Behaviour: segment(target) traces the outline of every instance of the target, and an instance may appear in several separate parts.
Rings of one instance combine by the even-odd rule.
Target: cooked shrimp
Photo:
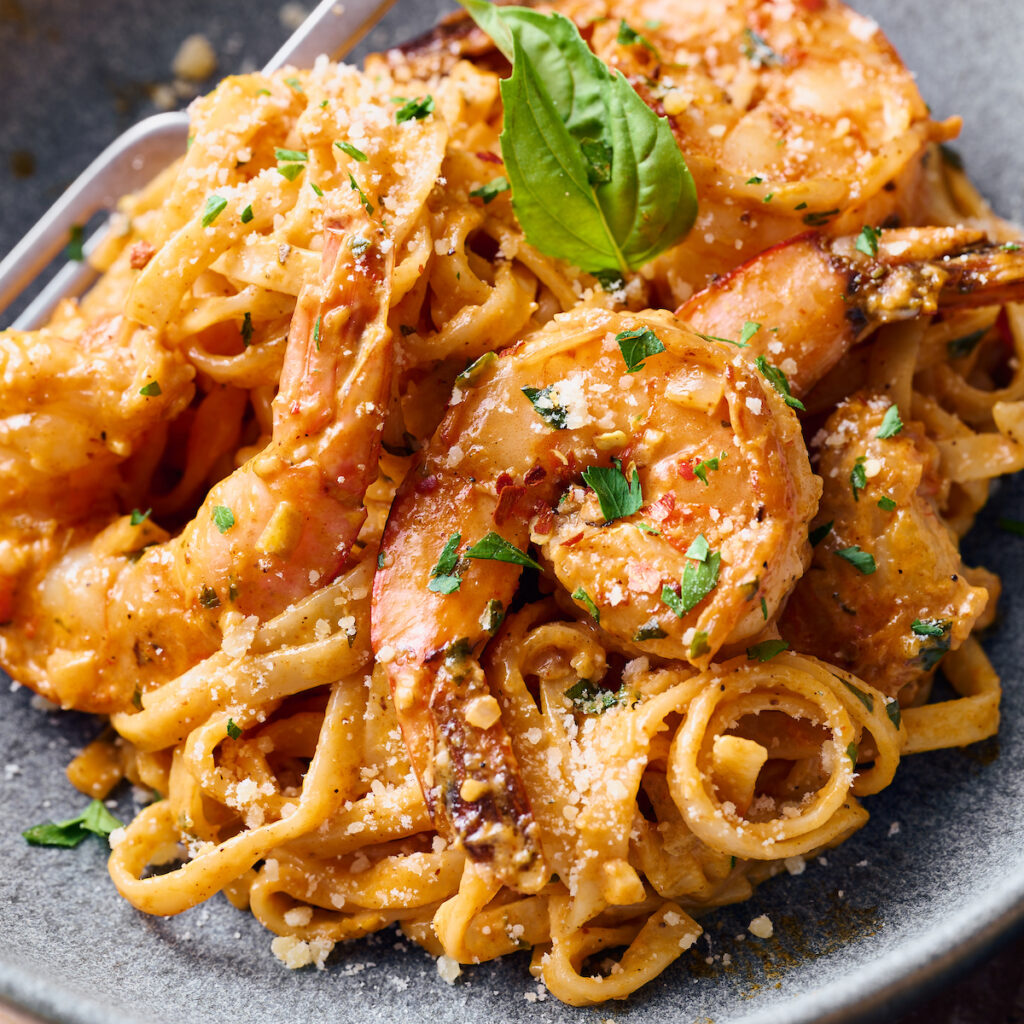
[[[838,406],[817,439],[824,490],[818,516],[821,528],[832,525],[815,549],[813,563],[796,587],[779,623],[783,635],[796,650],[811,653],[848,671],[854,664],[860,677],[888,695],[912,699],[929,678],[944,653],[961,646],[989,600],[986,589],[970,584],[953,534],[938,513],[948,483],[939,472],[940,454],[919,423],[906,422],[896,435],[878,437],[893,399],[881,394],[860,393]]]
[[[928,144],[955,136],[959,122],[933,123],[911,75],[876,24],[836,0],[573,0],[552,6],[575,22],[594,51],[611,67],[621,71],[655,112],[668,117],[697,187],[701,210],[692,233],[643,272],[656,283],[660,304],[675,306],[714,278],[766,248],[816,225],[838,234],[858,231],[863,223],[921,223],[912,204]],[[384,55],[396,73],[408,64],[421,77],[462,57],[493,67],[494,51],[484,34],[465,26],[444,25],[419,45]]]
[[[387,321],[393,249],[383,231],[347,192],[339,192],[343,206],[326,212],[320,279],[304,286],[292,319],[270,445],[211,489],[195,517],[174,540],[147,519],[123,516],[94,538],[68,537],[69,547],[54,564],[39,566],[17,595],[11,622],[0,631],[0,655],[11,674],[68,707],[107,712],[129,706],[134,692],[175,675],[219,647],[222,616],[255,615],[265,620],[342,568],[365,516],[363,493],[376,474],[382,409],[388,394],[391,359]],[[102,600],[80,600],[90,588],[105,594]]]
[[[495,870],[524,888],[523,871],[544,879],[523,827],[526,799],[517,786],[514,759],[476,658],[498,617],[514,598],[526,546],[534,541],[545,568],[624,650],[685,659],[704,668],[722,645],[739,643],[759,632],[802,572],[809,556],[805,529],[816,508],[820,485],[811,474],[797,418],[778,390],[735,347],[698,338],[667,313],[620,314],[581,309],[562,316],[517,346],[470,372],[471,382],[456,389],[451,409],[393,504],[375,584],[374,643],[379,658],[388,662],[395,701],[414,765],[439,825],[452,825],[475,858],[496,860]],[[650,346],[642,366],[628,348],[631,341]],[[511,834],[523,842],[503,861],[501,848]]]
[[[748,323],[758,329],[747,339],[751,356],[764,355],[785,371],[794,395],[804,396],[852,346],[883,324],[969,305],[992,305],[1024,298],[1024,260],[1018,247],[989,242],[983,232],[960,228],[910,228],[834,239],[810,232],[770,249],[696,295],[676,311],[678,316],[697,330],[710,335],[739,339]]]

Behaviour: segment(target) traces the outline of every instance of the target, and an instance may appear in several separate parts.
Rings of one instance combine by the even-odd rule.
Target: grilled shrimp
[[[383,541],[374,594],[374,647],[387,666],[409,753],[439,827],[453,829],[476,859],[490,862],[497,875],[526,889],[547,879],[513,756],[477,657],[515,593],[528,544],[535,543],[543,566],[623,650],[689,660],[704,668],[722,645],[735,645],[761,631],[805,568],[809,554],[805,531],[819,497],[795,414],[780,391],[735,347],[695,336],[668,313],[617,314],[601,310],[580,310],[563,315],[509,351],[478,364],[456,390],[448,414],[395,500]]]
[[[972,585],[952,532],[938,514],[948,484],[939,472],[940,454],[919,423],[907,422],[891,437],[883,425],[893,399],[877,393],[859,393],[837,407],[816,440],[824,489],[818,518],[825,535],[815,549],[813,563],[796,587],[780,621],[781,632],[796,650],[811,653],[848,671],[855,664],[859,675],[885,694],[911,701],[946,651],[959,648],[984,610],[989,596],[986,588]]]
[[[383,406],[388,394],[391,358],[387,322],[393,246],[355,198],[339,190],[341,207],[324,212],[324,245],[319,279],[304,286],[291,322],[270,444],[211,489],[193,520],[173,539],[148,518],[122,516],[93,538],[72,530],[57,561],[38,565],[20,585],[9,622],[0,631],[0,656],[12,675],[66,706],[105,713],[130,706],[134,692],[178,674],[219,647],[222,616],[254,615],[264,620],[342,569],[365,515],[363,495],[376,473]],[[90,589],[103,595],[99,600],[80,600]]]
[[[656,114],[667,116],[695,181],[701,206],[691,235],[646,268],[642,276],[654,282],[660,305],[675,306],[714,278],[766,248],[813,226],[839,235],[859,230],[862,224],[921,223],[913,198],[929,143],[955,136],[959,122],[933,123],[911,75],[877,25],[836,0],[573,0],[539,7],[570,16],[596,54],[612,68],[621,71]],[[504,64],[486,36],[465,23],[443,26],[417,45],[383,55],[397,75],[409,64],[420,77],[450,65],[461,56],[487,67]]]
[[[676,311],[679,317],[701,333],[739,339],[748,323],[760,328],[746,339],[752,356],[763,355],[781,367],[795,396],[805,396],[852,346],[883,324],[968,306],[991,305],[1024,299],[1024,261],[1018,246],[990,242],[982,231],[962,228],[910,228],[834,238],[808,232],[766,251],[693,297]]]

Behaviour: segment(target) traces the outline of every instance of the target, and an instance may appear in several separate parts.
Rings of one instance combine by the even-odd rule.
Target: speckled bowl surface
[[[76,851],[29,848],[19,834],[30,823],[74,814],[82,800],[63,777],[64,764],[98,729],[88,716],[38,712],[24,689],[0,689],[0,996],[50,1019],[81,1024],[120,1022],[275,1024],[284,1021],[581,1022],[790,1024],[886,1017],[974,961],[1024,921],[1024,641],[1024,539],[998,531],[998,516],[1024,517],[1024,479],[1002,483],[965,545],[968,560],[995,567],[1006,582],[1000,625],[986,644],[1006,686],[1000,739],[971,748],[907,758],[891,788],[867,801],[872,821],[849,842],[796,877],[784,875],[763,886],[751,901],[705,918],[706,938],[641,993],[624,1003],[582,1010],[539,999],[524,955],[466,970],[453,987],[441,981],[430,958],[389,931],[335,951],[326,970],[289,972],[269,953],[270,935],[220,897],[172,920],[141,916],[118,897],[106,874],[104,848],[91,839]],[[142,85],[164,79],[177,44],[188,32],[205,31],[217,46],[223,72],[260,65],[285,35],[277,2],[191,0],[155,6],[136,0],[58,0],[30,5],[0,3],[0,47],[6,71],[0,123],[0,250],[7,251],[94,153],[147,108]],[[963,113],[966,126],[959,146],[975,179],[1003,214],[1024,220],[1024,149],[1017,126],[1024,106],[1024,4],[1003,0],[950,4],[924,0],[855,0],[853,6],[877,19],[904,56],[937,115]],[[427,28],[442,7],[438,1],[402,0],[369,40],[376,49]],[[752,917],[770,915],[776,934],[769,942],[743,936]]]

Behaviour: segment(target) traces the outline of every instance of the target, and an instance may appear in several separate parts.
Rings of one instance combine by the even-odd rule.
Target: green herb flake
[[[693,332],[706,341],[725,343],[740,348],[744,348],[749,347],[747,343],[723,337],[705,334],[698,332]]]
[[[498,358],[495,352],[486,352],[471,363],[455,378],[455,387],[472,387],[478,384],[495,368]]]
[[[295,76],[284,78],[285,83],[295,91],[299,93],[304,93],[300,80]]]
[[[30,845],[69,848],[77,847],[90,833],[104,838],[124,824],[111,814],[100,800],[94,799],[79,816],[60,822],[47,822],[30,827],[21,834]]]
[[[557,385],[550,385],[544,388],[524,387],[520,389],[530,402],[536,414],[553,429],[566,429],[568,412],[565,407],[560,404]]]
[[[482,199],[483,203],[486,205],[493,201],[498,195],[510,189],[510,185],[507,179],[503,176],[499,176],[491,181],[469,192],[469,196]]]
[[[140,689],[137,686],[133,692],[132,699],[133,706],[138,710],[143,710],[142,694]]]
[[[826,211],[812,212],[804,215],[803,222],[808,225],[814,227],[820,227],[825,225],[834,216],[840,213],[839,208],[834,208]]]
[[[750,185],[763,184],[763,178],[759,176],[752,176],[744,183]]]
[[[500,627],[505,617],[505,612],[501,600],[491,598],[487,603],[479,621],[482,629],[490,635],[494,635]]]
[[[627,368],[627,373],[635,373],[644,368],[644,362],[648,357],[665,352],[665,345],[650,328],[639,328],[618,333],[615,338]]]
[[[574,704],[576,710],[585,714],[601,714],[617,705],[625,704],[629,698],[629,692],[625,686],[614,692],[599,687],[589,679],[582,679],[565,690],[565,694]]]
[[[397,123],[402,123],[410,121],[423,119],[432,114],[435,108],[435,103],[431,94],[427,96],[410,100],[397,110],[395,117]]]
[[[768,621],[768,612],[767,605],[765,597],[762,596],[760,600],[760,604],[762,616],[764,621]]]
[[[584,588],[580,586],[571,595],[573,600],[581,602],[596,622],[600,623],[600,611],[596,604]]]
[[[878,507],[886,511],[896,510],[897,504],[892,498],[887,495],[883,495],[877,502]]]
[[[864,551],[858,546],[854,545],[846,548],[837,550],[835,554],[848,562],[862,574],[867,575],[873,574],[876,570],[876,564],[872,555]]]
[[[761,330],[762,324],[747,319],[744,324],[740,336],[740,344],[747,345],[751,339]]]
[[[378,570],[383,570],[386,566],[387,556],[385,551],[382,550],[378,552],[376,563]]]
[[[769,639],[747,648],[747,654],[748,660],[755,660],[762,663],[767,662],[789,648],[790,645],[785,641],[780,639]]]
[[[151,508],[146,509],[144,512],[135,507],[130,514],[130,526],[138,526],[145,522],[150,517],[152,510]]]
[[[226,727],[226,733],[229,738],[233,740],[236,740],[240,738],[242,734],[242,730],[235,722],[233,718],[229,718]]]
[[[662,535],[660,530],[644,522],[639,522],[635,524],[638,530],[646,534],[653,536],[658,536]]]
[[[707,561],[710,553],[710,548],[706,539],[703,534],[699,534],[696,539],[692,542],[685,554],[686,557],[694,559],[701,562]]]
[[[436,564],[432,567],[428,584],[428,589],[433,592],[447,595],[459,590],[461,582],[457,573],[458,559],[458,548],[461,542],[461,534],[457,532],[450,536],[443,548]]]
[[[874,709],[874,700],[872,695],[849,682],[847,680],[837,676],[844,685],[865,707],[869,713],[873,713]]]
[[[316,351],[321,351],[321,332],[322,314],[319,313],[314,324],[313,337]]]
[[[200,592],[199,601],[204,608],[211,609],[219,607],[221,603],[216,591],[208,585],[203,585]]]
[[[689,647],[689,658],[692,659],[700,657],[707,654],[710,650],[708,639],[708,635],[706,631],[695,631]]]
[[[915,619],[911,626],[911,630],[915,635],[927,637],[941,637],[950,629],[951,623],[945,620],[929,619],[924,620],[920,619]]]
[[[887,698],[885,708],[887,715],[896,729],[899,729],[901,725],[901,709],[897,698]]]
[[[156,397],[162,395],[162,390],[158,381],[154,380],[146,384],[140,389],[139,394],[148,397]]]
[[[77,262],[81,262],[85,260],[84,247],[84,227],[81,225],[74,225],[70,228],[69,235],[69,239],[65,249],[65,257],[69,260]]]
[[[1000,517],[998,520],[998,525],[1001,530],[1020,536],[1024,536],[1024,521],[1006,517]]]
[[[358,162],[367,162],[368,158],[366,154],[355,146],[348,142],[343,140],[338,140],[333,144],[341,151]]]
[[[655,618],[651,618],[650,620],[639,627],[632,637],[633,642],[639,643],[651,640],[660,639],[664,638],[668,635]]]
[[[716,471],[720,469],[721,463],[727,456],[727,452],[723,451],[716,457],[700,460],[693,468],[693,472],[694,476],[702,481],[706,487],[709,486],[708,475],[708,471]]]
[[[804,411],[805,407],[801,401],[792,396],[787,378],[784,372],[771,364],[770,364],[762,354],[755,359],[755,364],[762,375],[783,397],[786,404],[793,409]]]
[[[251,342],[253,334],[253,325],[251,313],[247,311],[244,315],[242,324],[240,329],[240,333],[244,348],[247,348]]]
[[[216,505],[213,509],[212,516],[214,523],[221,534],[224,534],[234,526],[236,521],[232,510],[228,507],[220,505]]]
[[[809,532],[808,539],[812,547],[816,547],[831,531],[835,522],[831,520],[816,527]]]
[[[304,169],[304,164],[296,162],[292,163],[279,164],[276,170],[289,181],[294,181]]]
[[[311,189],[317,196],[322,198],[324,195],[323,190],[315,183],[310,183]]]
[[[358,183],[354,176],[350,172],[349,177],[351,191],[356,191],[365,210],[368,215],[372,215],[374,211],[374,207],[367,197],[365,193]]]
[[[867,225],[865,225],[858,236],[854,246],[856,250],[870,257],[875,258],[878,256],[878,244],[881,234],[881,230]]]
[[[227,200],[218,195],[210,195],[207,199],[202,214],[201,223],[203,227],[208,227],[216,220],[219,215],[227,206]]]
[[[852,769],[856,769],[858,754],[858,749],[856,743],[851,742],[846,749],[846,753],[850,760]]]
[[[947,342],[947,353],[950,359],[960,359],[965,358],[971,354],[988,331],[988,328],[984,328]]]
[[[634,468],[631,482],[627,480],[620,468],[621,463],[613,467],[589,467],[583,471],[582,477],[587,486],[596,492],[604,520],[608,522],[634,514],[642,507],[643,501],[638,471]]]
[[[855,501],[859,501],[859,493],[867,487],[867,479],[865,467],[866,456],[858,457],[850,474],[850,481],[852,493]]]
[[[901,432],[904,426],[899,413],[898,407],[895,403],[889,406],[884,415],[881,426],[876,435],[877,438],[883,439],[887,439],[895,436]]]
[[[748,27],[744,29],[744,38],[743,51],[745,56],[755,68],[762,68],[770,66],[781,66],[784,62],[782,56],[775,51],[766,40],[752,29]]]
[[[507,541],[498,534],[492,531],[465,552],[465,557],[475,559],[491,560],[515,564],[540,571],[542,567],[525,553]]]
[[[254,218],[254,214],[251,203],[242,210],[240,217],[241,223],[246,224],[250,223]]]

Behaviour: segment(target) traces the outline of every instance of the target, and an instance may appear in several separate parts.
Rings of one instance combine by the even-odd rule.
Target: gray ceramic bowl
[[[891,789],[867,802],[873,819],[854,839],[795,878],[784,876],[764,886],[750,902],[707,919],[707,939],[629,1002],[583,1011],[536,998],[523,956],[466,970],[454,987],[440,981],[431,959],[390,932],[336,951],[326,971],[287,972],[269,953],[269,934],[220,898],[172,920],[145,918],[119,899],[107,878],[102,845],[91,840],[75,852],[29,848],[18,834],[28,823],[71,814],[82,802],[62,776],[66,760],[97,728],[87,717],[37,712],[25,690],[0,692],[0,738],[7,767],[0,790],[0,996],[54,1020],[87,1024],[113,1021],[272,1024],[283,1021],[445,1022],[702,1021],[780,1024],[886,1016],[982,955],[1024,918],[1024,692],[1024,642],[1015,626],[1024,613],[1024,539],[998,532],[998,515],[1021,516],[1024,480],[1001,486],[966,544],[969,559],[999,568],[1007,585],[1000,626],[986,645],[1006,684],[1004,721],[998,742],[907,759]],[[0,131],[4,151],[34,146],[39,170],[30,187],[0,173],[0,241],[5,251],[54,197],[52,192],[124,125],[109,115],[109,82],[159,77],[182,35],[203,28],[239,63],[266,58],[284,33],[273,16],[278,7],[223,0],[214,12],[197,0],[176,4],[174,31],[148,4],[106,1],[90,4],[88,24],[75,2],[52,3],[42,15],[0,18],[0,47],[14,69]],[[1002,213],[1024,220],[1024,153],[1017,130],[1024,94],[1019,55],[1024,44],[1024,4],[1002,0],[942,5],[929,0],[856,0],[854,6],[879,20],[917,75],[923,92],[938,115],[961,112],[967,123],[960,147],[974,176]],[[403,0],[371,41],[377,46],[411,35],[433,20],[436,6]],[[777,925],[772,941],[738,940],[753,916],[766,912]],[[107,59],[98,55],[112,38],[122,42]],[[59,88],[70,89],[70,100],[57,100]]]

